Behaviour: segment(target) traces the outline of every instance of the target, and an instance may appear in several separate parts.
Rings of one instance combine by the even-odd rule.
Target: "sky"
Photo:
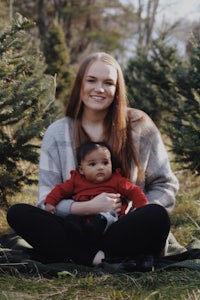
[[[200,21],[200,1],[198,0],[160,0],[160,4],[159,6],[160,8],[158,14],[158,18],[161,19],[163,18],[167,20],[171,20],[173,21],[178,19],[181,18],[187,19],[191,21]]]
[[[159,0],[159,4],[156,17],[156,22],[157,26],[155,25],[156,30],[160,31],[161,26],[169,23],[172,25],[177,22],[181,20],[180,25],[176,30],[176,34],[173,34],[171,38],[171,43],[176,45],[181,55],[185,55],[185,49],[186,42],[189,37],[191,33],[192,24],[190,23],[196,22],[200,23],[200,0]],[[138,0],[120,0],[123,2],[129,2],[135,5],[137,9],[138,4]],[[148,0],[142,0],[141,2],[146,6]]]
[[[158,25],[161,23],[169,22],[172,24],[178,21],[182,20],[181,25],[176,30],[176,34],[172,38],[171,43],[174,43],[179,51],[180,54],[184,55],[186,50],[186,42],[189,37],[191,33],[191,28],[187,21],[192,22],[190,23],[196,22],[200,23],[200,0],[160,0],[159,8],[157,14],[156,21]]]

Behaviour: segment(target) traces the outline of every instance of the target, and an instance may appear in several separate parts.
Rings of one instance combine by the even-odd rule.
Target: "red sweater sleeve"
[[[76,173],[76,171],[71,171],[71,175],[70,179],[66,180],[65,182],[55,186],[52,190],[47,196],[45,200],[44,204],[47,204],[48,203],[54,206],[55,206],[62,200],[68,198],[72,198],[74,188],[74,184]]]
[[[127,179],[118,174],[120,176],[119,179],[119,192],[125,197],[129,200],[131,200],[133,204],[133,207],[137,208],[145,205],[149,202],[148,201],[145,195],[141,189],[141,188],[136,185],[132,183]]]

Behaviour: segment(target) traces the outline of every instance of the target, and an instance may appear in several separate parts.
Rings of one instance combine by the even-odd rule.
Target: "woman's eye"
[[[105,84],[112,86],[116,85],[115,84],[113,81],[106,81]]]

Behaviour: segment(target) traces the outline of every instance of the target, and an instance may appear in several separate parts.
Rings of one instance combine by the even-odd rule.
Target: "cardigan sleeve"
[[[40,154],[39,170],[39,174],[38,193],[39,191],[37,206],[44,209],[44,201],[46,197],[55,186],[62,183],[70,177],[70,171],[75,168],[75,160],[69,133],[70,130],[68,122],[65,117],[55,122],[49,126],[45,133],[42,143]],[[71,205],[74,201],[71,199],[65,199],[65,206],[66,214],[69,213]]]
[[[170,211],[174,208],[175,204],[175,197],[179,187],[178,181],[171,168],[167,152],[162,139],[160,132],[154,124],[151,124],[151,128],[148,136],[149,146],[148,159],[146,163],[145,176],[145,192],[148,199],[149,203],[156,203],[165,206],[166,210]]]
[[[139,155],[140,162],[144,173],[144,178],[141,183],[137,183],[143,190],[147,198],[149,203],[156,203],[161,205],[166,208],[167,211],[171,211],[175,205],[175,199],[179,186],[178,180],[177,179],[171,168],[167,152],[165,147],[160,133],[158,129],[150,118],[143,112],[139,111],[142,117],[139,120],[136,127],[133,131],[133,136],[136,142]]]

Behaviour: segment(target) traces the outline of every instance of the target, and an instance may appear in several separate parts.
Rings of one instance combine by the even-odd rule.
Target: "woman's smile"
[[[94,100],[99,102],[100,101],[106,100],[104,99],[107,97],[96,95],[91,95],[90,97]]]

